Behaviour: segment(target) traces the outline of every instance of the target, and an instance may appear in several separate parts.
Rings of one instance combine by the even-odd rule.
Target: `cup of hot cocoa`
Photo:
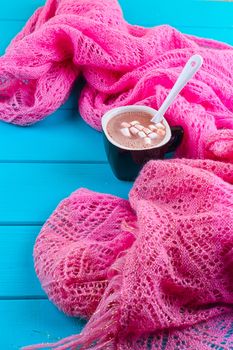
[[[102,124],[104,140],[104,144],[108,160],[115,176],[121,180],[130,181],[134,180],[145,163],[150,160],[155,159],[159,159],[170,158],[182,141],[184,132],[181,126],[170,126],[164,117],[160,123],[153,123],[151,120],[155,114],[156,110],[147,106],[131,105],[113,109],[107,112],[102,119]]]

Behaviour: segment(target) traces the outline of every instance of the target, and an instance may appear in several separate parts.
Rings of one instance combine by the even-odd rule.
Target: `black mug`
[[[172,126],[171,128],[164,117],[163,123],[166,127],[166,135],[160,144],[152,148],[142,149],[130,149],[119,144],[107,134],[107,125],[109,120],[119,114],[127,112],[145,112],[151,114],[151,118],[156,114],[156,110],[146,106],[131,105],[131,106],[120,107],[111,110],[104,115],[102,119],[102,123],[104,142],[105,149],[109,163],[113,172],[118,179],[128,181],[134,181],[144,164],[150,160],[154,159],[154,160],[158,159],[171,158],[173,154],[182,142],[184,131],[181,126]]]

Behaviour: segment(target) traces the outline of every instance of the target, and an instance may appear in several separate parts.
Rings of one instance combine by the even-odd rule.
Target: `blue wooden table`
[[[58,111],[45,120],[33,126],[25,128],[13,126],[0,122],[0,316],[0,350],[19,349],[22,345],[47,341],[55,341],[60,338],[80,331],[83,323],[62,314],[47,299],[34,273],[32,254],[33,245],[43,223],[53,210],[60,200],[79,187],[87,187],[96,191],[112,193],[127,198],[131,184],[118,181],[113,176],[107,163],[100,134],[85,124],[78,114],[76,96],[80,86],[76,86],[74,91],[68,102]],[[184,32],[220,40],[233,44],[233,3],[220,1],[221,2],[180,0],[175,1],[171,0],[162,1],[150,0],[139,1],[131,0],[120,0],[126,18],[130,23],[148,26],[167,23]],[[16,0],[1,2],[0,21],[0,49],[1,55],[11,39],[22,27],[27,19],[37,7],[43,4],[43,0]]]

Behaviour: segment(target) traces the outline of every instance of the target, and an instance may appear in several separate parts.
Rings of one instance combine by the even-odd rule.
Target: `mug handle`
[[[172,135],[170,140],[168,144],[168,147],[166,153],[174,152],[178,147],[181,143],[183,139],[184,131],[184,129],[180,126],[172,126],[171,129],[171,135]]]

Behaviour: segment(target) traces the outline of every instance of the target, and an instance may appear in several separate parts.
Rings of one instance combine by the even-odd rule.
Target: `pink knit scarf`
[[[69,349],[118,350],[191,350],[224,349],[228,350],[233,348],[233,201],[233,165],[219,162],[196,160],[168,160],[166,161],[151,161],[145,166],[130,193],[129,202],[113,196],[95,193],[84,189],[77,190],[68,198],[62,201],[44,226],[36,242],[34,253],[36,270],[43,287],[52,301],[62,310],[71,315],[90,318],[83,332],[46,347],[61,350]],[[43,345],[27,348],[38,349],[47,346]]]
[[[116,0],[48,0],[45,6],[38,9],[7,49],[6,54],[0,58],[0,118],[5,121],[23,125],[27,125],[40,120],[60,107],[68,97],[75,79],[82,73],[86,81],[79,103],[80,112],[85,121],[96,129],[101,130],[100,120],[103,114],[112,107],[139,103],[158,108],[168,93],[189,57],[194,53],[200,53],[204,59],[204,65],[170,108],[166,116],[171,125],[182,125],[185,131],[185,138],[178,155],[182,157],[197,158],[206,158],[233,161],[233,48],[229,45],[182,34],[175,29],[166,25],[148,29],[128,24],[123,18],[121,10]]]

